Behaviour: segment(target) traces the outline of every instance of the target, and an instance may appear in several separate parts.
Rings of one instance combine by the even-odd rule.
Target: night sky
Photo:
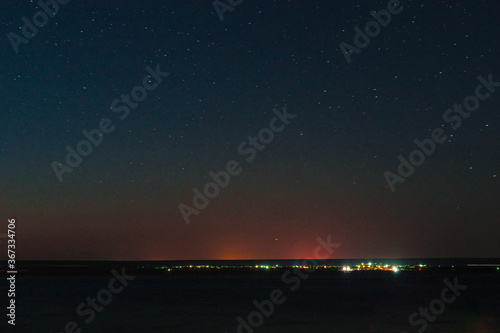
[[[374,19],[369,11],[387,9],[387,1],[245,1],[224,13],[221,21],[211,1],[73,1],[59,5],[59,12],[15,51],[8,34],[22,36],[23,16],[31,22],[40,9],[34,1],[5,1],[0,4],[0,216],[5,234],[8,218],[16,218],[17,259],[122,260],[311,258],[318,237],[330,236],[340,245],[332,258],[499,257],[500,87],[489,86],[491,95],[454,130],[458,120],[445,122],[442,115],[473,94],[480,83],[478,76],[500,82],[499,1],[401,1],[400,12],[348,62],[340,47],[343,42],[354,46],[355,26],[364,31],[366,24]],[[241,169],[209,204],[185,221],[178,205],[193,206],[193,188],[201,189],[212,180],[208,173],[222,171],[233,159]],[[398,175],[399,155],[406,159],[417,147],[413,140],[427,140],[438,127],[446,138],[404,182],[397,182],[393,192],[383,173]],[[79,142],[86,139],[82,132],[98,128],[103,118],[115,130],[94,138],[102,142],[59,180],[53,165],[66,166],[67,146],[76,149]],[[255,158],[249,162],[250,153],[241,155],[238,147],[265,128],[284,109],[292,118],[261,150],[255,149]],[[144,83],[154,87],[141,102],[129,107],[119,99]],[[157,79],[144,76],[158,68],[165,74]]]

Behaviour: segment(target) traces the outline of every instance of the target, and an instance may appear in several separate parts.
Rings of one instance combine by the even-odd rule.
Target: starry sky
[[[499,169],[500,165],[500,87],[455,130],[442,118],[445,111],[474,93],[480,75],[500,82],[498,1],[401,1],[402,11],[348,62],[339,45],[343,42],[353,45],[356,25],[362,30],[373,18],[369,11],[387,9],[387,1],[245,1],[224,13],[221,21],[211,1],[73,1],[60,5],[59,11],[15,52],[8,33],[22,34],[23,16],[31,21],[40,8],[35,1],[4,1],[0,5],[0,215],[6,232],[7,218],[16,218],[17,259],[32,260],[133,260],[303,258],[312,256],[317,237],[330,235],[340,245],[332,258],[496,257],[500,257]],[[397,173],[399,155],[407,158],[416,147],[414,140],[430,138],[434,128],[441,128],[447,137],[414,173],[392,191],[383,173]],[[178,204],[193,206],[193,188],[202,189],[211,179],[208,173],[222,171],[230,160],[238,161],[242,171],[186,224]],[[71,173],[64,173],[60,183],[52,164],[64,165],[68,146],[75,148],[85,138],[81,131],[97,128],[103,118],[111,120],[115,131],[100,136],[101,142]],[[237,151],[240,144],[260,132],[283,107],[295,117],[249,162]],[[170,73],[122,120],[111,103],[142,83],[148,67]]]

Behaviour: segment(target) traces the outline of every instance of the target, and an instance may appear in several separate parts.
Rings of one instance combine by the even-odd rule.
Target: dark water
[[[388,272],[355,272],[346,274],[334,272],[312,272],[307,279],[296,278],[301,282],[294,292],[290,288],[296,284],[282,281],[282,272],[236,273],[185,273],[150,276],[137,276],[120,292],[114,295],[110,303],[89,323],[84,322],[90,315],[81,316],[76,313],[76,308],[89,297],[95,297],[100,290],[108,288],[112,274],[96,276],[18,276],[16,288],[17,315],[15,331],[8,327],[7,332],[65,332],[64,328],[67,322],[74,321],[83,332],[237,332],[237,317],[247,318],[256,308],[251,302],[269,300],[271,291],[278,289],[283,292],[284,302],[274,306],[274,312],[267,318],[263,316],[263,324],[255,328],[253,332],[370,332],[374,333],[406,331],[415,332],[423,326],[411,326],[408,321],[411,314],[440,296],[445,285],[443,279],[453,281],[456,276],[460,285],[468,285],[466,289],[429,324],[425,332],[500,332],[500,273],[494,269],[486,271],[406,272],[399,274]],[[5,279],[0,282],[1,291],[6,289]]]

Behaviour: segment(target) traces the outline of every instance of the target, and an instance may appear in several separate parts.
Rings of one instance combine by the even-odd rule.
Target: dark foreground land
[[[418,271],[355,271],[348,273],[324,269],[307,272],[289,267],[265,270],[239,269],[199,270],[160,270],[129,265],[120,266],[115,264],[111,267],[104,265],[100,267],[64,266],[57,269],[47,268],[18,273],[16,284],[16,328],[6,326],[5,313],[0,327],[7,327],[6,332],[209,332],[238,332],[238,316],[248,324],[241,326],[239,332],[315,332],[369,332],[373,333],[392,332],[426,332],[453,333],[500,332],[500,272],[494,267],[436,267]],[[438,314],[429,313],[429,320],[418,313],[420,308],[429,308],[430,304]],[[2,293],[9,288],[4,277],[0,282]],[[453,285],[460,285],[455,291],[450,290],[444,279]],[[415,311],[413,327],[408,320]],[[260,311],[255,303],[262,305]],[[253,320],[254,327],[247,323]],[[117,274],[112,273],[113,266]]]

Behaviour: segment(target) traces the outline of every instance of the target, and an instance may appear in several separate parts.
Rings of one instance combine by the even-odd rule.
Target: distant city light
[[[383,262],[370,262],[368,263],[354,264],[354,266],[346,265],[300,265],[294,264],[289,266],[285,265],[279,265],[275,263],[269,263],[265,265],[257,265],[251,264],[242,266],[238,265],[194,265],[190,264],[179,266],[158,266],[154,269],[162,269],[169,272],[173,270],[211,270],[215,269],[219,270],[238,269],[244,269],[273,270],[280,268],[284,268],[311,269],[321,269],[334,270],[346,272],[369,271],[390,271],[397,273],[411,271],[422,271],[431,267],[434,267],[424,264],[398,265],[387,264]],[[486,266],[496,267],[496,271],[500,271],[500,266],[489,264]],[[455,266],[445,266],[450,268]]]

